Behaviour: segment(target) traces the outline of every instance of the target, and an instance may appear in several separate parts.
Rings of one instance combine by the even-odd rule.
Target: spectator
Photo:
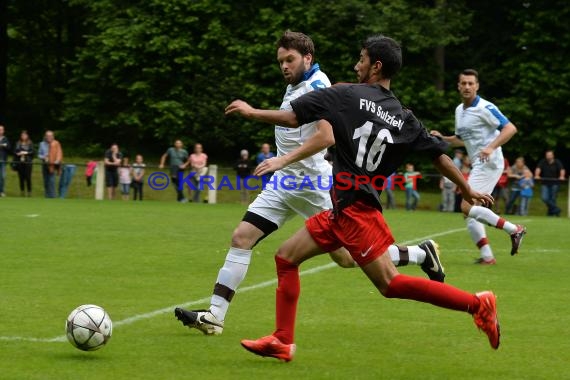
[[[71,182],[74,175],[76,171],[76,165],[68,164],[63,166],[61,172],[59,186],[59,196],[62,200],[65,198]]]
[[[265,143],[263,144],[262,144],[260,153],[257,154],[256,159],[256,164],[258,165],[264,161],[265,160],[269,158],[275,157],[274,153],[270,151],[270,145],[266,143]],[[262,176],[262,183],[266,183],[268,180],[273,174],[273,172],[270,172]]]
[[[565,178],[565,170],[560,160],[556,159],[552,150],[545,151],[545,158],[540,160],[535,171],[535,179],[541,181],[541,198],[547,207],[547,216],[560,216],[561,210],[556,204],[557,194],[559,190],[560,184]]]
[[[442,207],[441,211],[446,212],[454,212],[455,200],[456,191],[457,187],[453,182],[443,175],[440,180],[439,186],[441,190],[442,196]]]
[[[517,157],[513,166],[510,167],[508,173],[508,177],[511,181],[511,184],[509,200],[507,204],[506,213],[509,214],[515,214],[517,210],[515,203],[520,195],[521,190],[519,184],[520,179],[524,178],[524,172],[529,169],[525,164],[524,157]]]
[[[464,155],[464,151],[461,149],[455,149],[454,154],[453,162],[456,167],[460,170],[462,166],[463,162]]]
[[[175,187],[177,195],[177,201],[183,203],[187,202],[187,198],[184,198],[182,184],[179,185],[179,176],[183,176],[183,172],[185,167],[185,163],[188,159],[188,152],[183,148],[183,144],[181,140],[176,140],[173,147],[168,148],[168,150],[162,155],[160,163],[159,168],[164,168],[165,162],[168,157],[169,163],[170,175],[173,183]]]
[[[119,183],[118,168],[120,166],[123,156],[119,149],[119,146],[116,144],[112,144],[110,148],[106,151],[104,156],[105,172],[105,179],[107,190],[109,200],[114,200],[116,193],[116,189]]]
[[[121,191],[122,199],[128,201],[129,199],[131,183],[132,182],[131,175],[131,166],[129,165],[129,161],[128,157],[122,157],[121,164],[118,169],[119,183],[121,187]]]
[[[190,156],[188,160],[185,165],[186,168],[189,164],[192,170],[190,171],[196,173],[190,178],[195,188],[193,191],[193,203],[200,203],[200,195],[202,190],[201,177],[207,174],[208,169],[207,166],[207,160],[208,156],[203,152],[202,144],[196,143],[194,146],[194,152]],[[189,189],[189,194],[192,194],[192,189]]]
[[[270,151],[270,145],[266,143],[262,144],[260,153],[256,156],[256,161],[257,165],[258,165],[265,160],[269,158],[275,157],[274,153]]]
[[[505,214],[509,209],[507,208],[509,199],[508,189],[507,184],[508,186],[508,176],[510,164],[506,158],[504,158],[504,169],[498,181],[493,190],[492,195],[495,200],[494,206],[494,210],[496,213],[500,213],[500,200],[502,199],[505,206]]]
[[[521,190],[520,193],[521,199],[521,203],[519,211],[519,214],[524,216],[528,215],[529,205],[530,207],[530,201],[533,196],[533,192],[534,182],[532,172],[527,168],[524,173],[524,177],[519,180],[519,186]]]
[[[49,167],[48,162],[49,144],[47,136],[49,131],[44,134],[44,139],[40,142],[38,152],[38,157],[42,164],[42,173],[44,193],[47,198],[48,191],[49,185],[48,187],[49,177]]]
[[[46,131],[46,141],[48,145],[48,150],[46,163],[47,165],[47,169],[46,192],[45,196],[48,198],[55,198],[56,196],[55,183],[56,185],[56,175],[61,175],[61,167],[63,160],[63,151],[60,143],[55,139],[53,131]]]
[[[394,191],[394,178],[396,174],[397,173],[392,173],[386,180],[386,185],[384,188],[383,193],[386,193],[387,200],[386,201],[386,208],[389,209],[396,209],[396,204],[393,189]]]
[[[417,206],[418,201],[420,198],[419,192],[417,190],[417,178],[421,177],[421,173],[414,170],[414,165],[410,163],[406,163],[406,170],[404,174],[405,179],[406,201],[406,210],[415,210]]]
[[[141,202],[143,199],[143,180],[146,166],[143,161],[143,156],[139,154],[135,156],[135,162],[132,166],[132,170],[133,178],[132,185],[134,193],[133,200],[137,201],[137,197]]]
[[[15,157],[14,161],[17,163],[16,169],[18,173],[21,196],[26,196],[31,197],[32,187],[31,180],[33,156],[34,152],[33,144],[26,130],[22,130],[20,137],[15,146],[14,153]],[[27,193],[24,191],[27,190]]]
[[[5,197],[5,188],[6,168],[8,156],[10,149],[10,144],[8,138],[4,135],[5,129],[3,125],[0,125],[0,197]]]
[[[249,202],[249,192],[246,181],[247,177],[252,174],[253,167],[252,162],[249,157],[249,152],[243,148],[240,153],[240,157],[234,166],[234,170],[236,171],[238,186],[240,189],[240,201],[242,205],[247,205]]]
[[[91,160],[86,163],[85,175],[86,179],[87,187],[90,187],[92,184],[92,178],[95,173],[97,166],[97,162],[93,160]]]

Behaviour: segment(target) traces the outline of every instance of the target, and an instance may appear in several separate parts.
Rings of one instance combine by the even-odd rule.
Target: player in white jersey
[[[472,163],[472,169],[469,176],[468,183],[475,191],[490,194],[497,183],[504,169],[504,160],[501,147],[513,137],[517,131],[515,125],[506,118],[495,105],[476,94],[479,88],[478,74],[475,70],[465,69],[459,76],[458,88],[463,102],[455,109],[455,136],[443,136],[438,130],[431,133],[442,138],[454,146],[465,146]],[[491,250],[483,222],[501,229],[511,235],[511,255],[516,255],[526,230],[524,226],[514,224],[500,217],[489,209],[478,205],[473,206],[462,200],[461,208],[466,217],[467,227],[472,239],[479,249],[481,257],[475,262],[479,264],[495,264],[496,261]]]
[[[208,335],[218,335],[222,333],[226,314],[235,292],[245,277],[251,258],[252,249],[257,243],[280,227],[295,215],[300,215],[306,219],[325,210],[332,209],[332,204],[328,190],[332,176],[332,167],[324,158],[326,145],[322,145],[319,153],[276,171],[264,189],[250,205],[244,217],[232,235],[231,246],[227,254],[225,262],[219,272],[214,288],[209,309],[191,311],[176,307],[175,315],[185,326],[198,329]],[[290,102],[304,94],[321,88],[330,87],[330,80],[319,68],[318,64],[313,63],[314,47],[312,40],[305,34],[287,31],[278,42],[277,58],[285,79],[288,83],[281,109],[291,110]],[[389,247],[390,256],[395,265],[401,266],[411,263],[420,265],[432,280],[443,282],[445,275],[439,258],[437,245],[430,239],[416,246],[405,247],[394,245]],[[322,144],[316,123],[310,123],[297,128],[287,128],[275,125],[275,135],[278,157],[293,152],[302,145]],[[355,267],[356,263],[345,248],[330,253],[332,259],[341,267]],[[288,178],[301,182],[310,181],[312,186],[294,189],[288,189],[282,179]],[[293,160],[295,155],[289,155]]]

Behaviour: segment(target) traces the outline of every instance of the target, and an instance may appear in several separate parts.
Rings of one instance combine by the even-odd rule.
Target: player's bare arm
[[[320,120],[316,125],[316,132],[298,148],[285,155],[264,160],[254,171],[254,175],[259,176],[282,169],[282,168],[311,156],[335,144],[334,133],[333,135],[332,126],[327,120]]]
[[[491,205],[495,202],[490,194],[484,194],[474,191],[465,180],[461,173],[453,163],[453,162],[447,155],[443,154],[433,160],[433,164],[439,172],[457,185],[461,191],[463,199],[470,204],[474,204],[474,201],[478,201],[485,205]]]
[[[517,129],[513,123],[509,122],[502,128],[500,134],[486,147],[481,150],[479,157],[482,162],[487,161],[494,150],[508,142],[517,132]]]
[[[453,147],[457,147],[464,146],[464,142],[460,138],[455,135],[449,136],[445,136],[441,134],[442,133],[436,130],[433,130],[429,133],[432,135],[442,139],[443,140],[447,142]]]
[[[264,122],[269,124],[278,125],[291,128],[295,128],[299,127],[295,113],[291,111],[281,110],[271,110],[257,109],[250,106],[247,102],[240,100],[235,100],[225,108],[225,115],[237,114],[248,119]]]

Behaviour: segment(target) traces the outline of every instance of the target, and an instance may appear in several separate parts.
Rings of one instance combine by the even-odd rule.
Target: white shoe
[[[184,326],[188,326],[190,328],[195,328],[207,335],[222,335],[224,325],[223,321],[219,321],[209,310],[197,310],[191,311],[180,308],[175,308],[175,317],[182,322]]]

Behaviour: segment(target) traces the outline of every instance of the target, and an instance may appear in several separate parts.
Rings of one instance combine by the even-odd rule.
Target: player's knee
[[[282,259],[283,259],[289,262],[293,262],[294,260],[293,251],[287,248],[287,245],[281,245],[278,249],[276,255]]]
[[[252,248],[255,243],[255,238],[251,236],[244,231],[239,227],[233,231],[231,242],[231,246],[236,248],[245,249],[247,250]]]

